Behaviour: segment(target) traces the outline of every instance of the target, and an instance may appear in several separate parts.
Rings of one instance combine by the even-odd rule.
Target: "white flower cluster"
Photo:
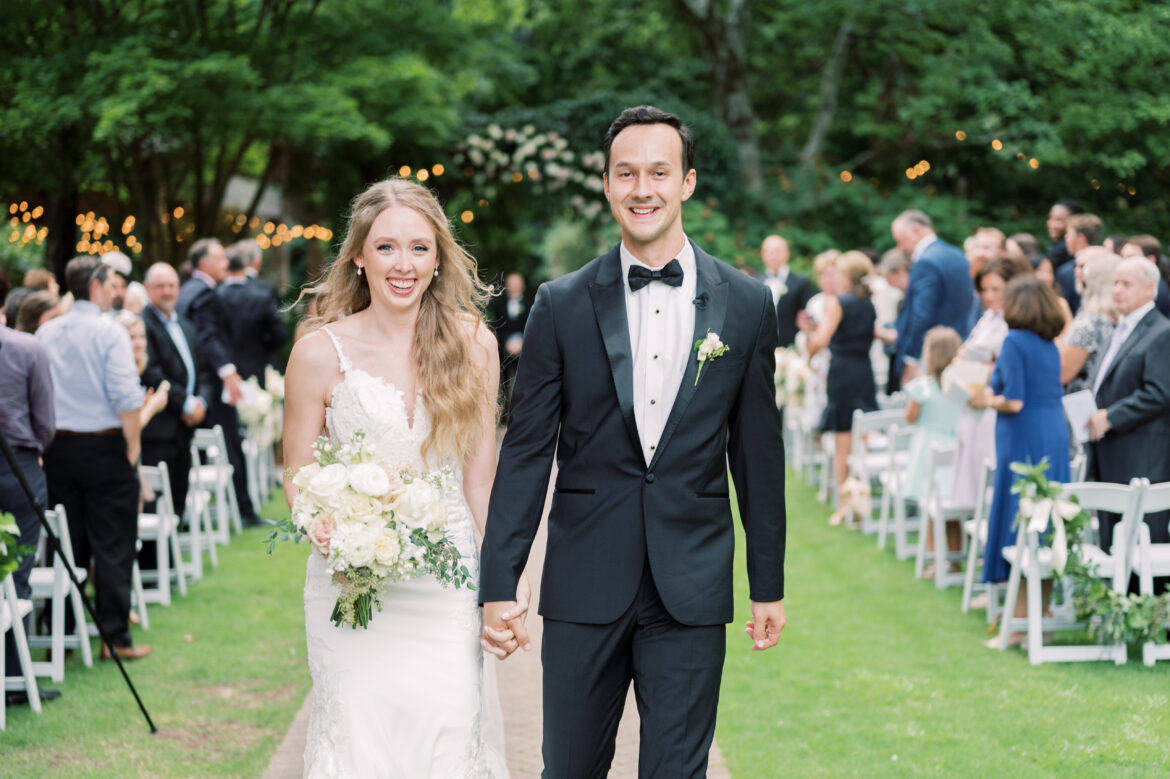
[[[410,466],[386,467],[360,434],[351,443],[338,447],[320,439],[316,448],[317,461],[301,468],[292,479],[299,491],[292,507],[292,521],[326,559],[331,574],[364,567],[379,579],[404,580],[425,572],[423,564],[426,548],[411,537],[415,530],[423,530],[430,541],[437,542],[445,536],[448,518],[444,497],[450,475],[448,471],[420,474]]]
[[[267,389],[261,387],[255,377],[251,377],[243,384],[241,398],[236,407],[241,423],[255,432],[258,444],[263,448],[280,439],[283,432],[283,408],[284,386],[283,377],[270,366],[266,370],[265,382]]]
[[[703,340],[699,344],[697,348],[698,359],[700,363],[707,361],[715,353],[724,348],[724,346],[718,334],[709,332]]]
[[[482,134],[472,133],[458,144],[455,160],[468,171],[481,197],[489,200],[496,195],[499,186],[529,181],[537,192],[577,191],[568,201],[578,212],[590,220],[600,214],[603,204],[597,196],[603,191],[602,175],[605,155],[599,151],[579,155],[568,148],[568,140],[556,132],[537,133],[534,125],[528,124],[520,128],[502,128],[497,124],[490,124]]]

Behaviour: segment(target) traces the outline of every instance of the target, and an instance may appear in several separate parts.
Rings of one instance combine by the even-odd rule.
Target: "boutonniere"
[[[778,286],[778,290],[777,295],[778,297],[782,297],[786,295],[788,291],[788,287],[785,283],[781,282]]]
[[[693,350],[697,355],[699,365],[695,381],[695,387],[699,382],[702,369],[708,360],[712,360],[725,354],[730,348],[722,342],[718,334],[708,331],[705,337],[696,341],[694,345]]]

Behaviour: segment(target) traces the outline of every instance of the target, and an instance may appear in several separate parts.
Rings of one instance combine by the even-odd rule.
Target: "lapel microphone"
[[[697,296],[692,302],[698,310],[704,310],[708,300],[708,294],[705,290]]]

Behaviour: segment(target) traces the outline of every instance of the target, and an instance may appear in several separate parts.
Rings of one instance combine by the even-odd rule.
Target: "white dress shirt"
[[[1099,365],[1092,389],[1094,398],[1099,391],[1106,374],[1124,343],[1133,332],[1136,326],[1155,305],[1153,300],[1126,315],[1120,317],[1115,328],[1108,348]]]
[[[911,256],[912,263],[917,261],[929,246],[933,243],[938,240],[937,234],[932,233],[925,236],[917,243],[912,251]]]
[[[787,280],[789,276],[789,269],[786,264],[776,272],[766,271],[762,282],[772,291],[773,305],[777,304],[783,292],[786,292],[787,286]]]
[[[651,282],[635,293],[630,290],[628,282],[629,268],[634,264],[649,267],[634,257],[622,242],[620,254],[633,359],[633,394],[635,419],[646,463],[652,459],[681,384],[693,346],[697,284],[696,262],[692,245],[686,239],[683,249],[676,258],[683,270],[683,282],[678,288],[659,282]]]
[[[191,351],[185,335],[178,321],[178,314],[172,311],[169,316],[160,309],[151,306],[155,313],[164,324],[168,334],[175,346],[187,373],[187,381],[184,389],[186,396],[183,407],[183,413],[188,415],[194,412],[197,403],[203,402],[195,395],[196,379],[196,371]]]

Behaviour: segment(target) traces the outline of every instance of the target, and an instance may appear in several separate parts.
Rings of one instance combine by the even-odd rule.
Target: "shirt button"
[[[653,484],[656,478],[654,473],[648,473],[645,477],[645,482],[648,484]]]
[[[658,355],[656,354],[652,356],[652,359],[656,360],[658,359]]]
[[[649,449],[652,451],[656,449],[656,445],[650,445]]]
[[[657,314],[659,314],[660,313],[660,309],[655,309],[654,313]]]
[[[651,405],[655,405],[656,404],[656,400],[652,399],[651,398],[650,403]]]

